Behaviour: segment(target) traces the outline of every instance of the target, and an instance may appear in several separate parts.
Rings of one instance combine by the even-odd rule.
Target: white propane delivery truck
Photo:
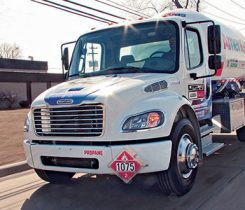
[[[184,195],[192,188],[203,154],[209,155],[221,148],[225,144],[212,142],[211,133],[217,131],[226,133],[236,131],[239,141],[245,141],[244,97],[238,80],[244,79],[245,73],[245,38],[238,32],[215,22],[201,13],[185,10],[175,10],[158,17],[122,25],[113,25],[104,29],[94,30],[81,36],[77,41],[69,63],[68,48],[64,47],[62,55],[63,64],[68,71],[67,81],[49,89],[37,97],[33,102],[25,122],[24,131],[24,145],[27,162],[36,172],[39,177],[51,183],[63,183],[68,181],[77,173],[106,174],[114,174],[121,178],[125,183],[130,183],[136,174],[153,173],[157,175],[161,190],[166,194]]]

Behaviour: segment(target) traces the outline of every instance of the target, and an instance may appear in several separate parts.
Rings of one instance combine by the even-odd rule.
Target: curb
[[[31,168],[27,163],[26,161],[22,161],[22,162],[15,163],[6,165],[0,166],[0,178],[6,176],[16,173],[24,171],[31,169]]]

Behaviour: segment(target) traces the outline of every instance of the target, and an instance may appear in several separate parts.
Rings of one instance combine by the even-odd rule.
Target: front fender
[[[127,139],[130,140],[135,138],[139,139],[154,138],[160,138],[169,136],[171,132],[174,122],[176,116],[181,107],[186,106],[184,105],[191,107],[189,101],[181,96],[172,91],[166,91],[159,93],[153,93],[145,95],[144,97],[136,100],[129,104],[128,103],[128,107],[124,107],[123,111],[119,113],[116,109],[118,118],[117,122],[111,127],[110,132],[114,132],[121,131],[122,133],[122,127],[124,123],[129,117],[149,111],[153,110],[157,110],[163,112],[164,116],[164,122],[160,127],[150,129],[142,130],[136,131],[138,132],[123,133],[123,139]],[[111,136],[121,136],[118,132],[118,135],[115,133]]]

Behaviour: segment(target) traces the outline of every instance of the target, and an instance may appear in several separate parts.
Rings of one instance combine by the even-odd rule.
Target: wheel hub
[[[198,148],[196,144],[192,143],[191,138],[188,134],[184,134],[181,138],[179,144],[177,154],[177,160],[178,168],[181,174],[184,178],[188,178],[191,174],[193,169],[194,169],[198,166],[199,156]]]
[[[198,148],[196,144],[195,144],[192,143],[188,145],[187,150],[187,164],[188,168],[193,169],[197,167],[199,158]]]

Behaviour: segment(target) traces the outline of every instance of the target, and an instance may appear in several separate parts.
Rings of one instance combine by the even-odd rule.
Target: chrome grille
[[[34,112],[34,116],[35,130],[37,135],[42,136],[72,136],[89,137],[100,136],[103,131],[103,109],[102,105],[84,105],[77,107],[68,107],[46,108],[34,109],[33,114]]]

